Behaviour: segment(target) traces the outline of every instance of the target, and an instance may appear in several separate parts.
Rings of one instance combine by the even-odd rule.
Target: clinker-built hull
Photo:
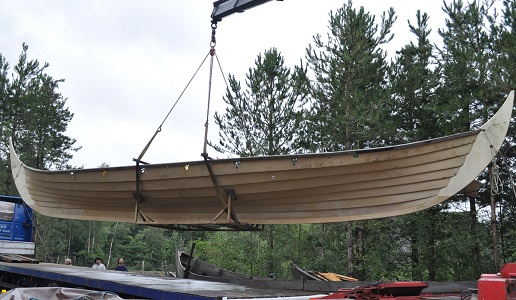
[[[514,93],[512,91],[500,110],[478,130],[430,140],[390,147],[341,152],[206,160],[190,162],[58,171],[39,170],[27,166],[20,161],[11,144],[10,152],[12,171],[18,191],[27,204],[38,212],[48,216],[72,219],[125,222],[162,226],[173,224],[289,224],[335,222],[387,217],[415,212],[436,205],[462,190],[480,174],[496,155],[505,138],[512,112]]]

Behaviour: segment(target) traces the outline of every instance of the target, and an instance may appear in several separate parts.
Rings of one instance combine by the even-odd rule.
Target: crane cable
[[[225,78],[217,56],[215,50],[216,40],[215,36],[217,25],[216,23],[212,23],[211,28],[212,28],[212,32],[210,44],[210,68],[209,79],[207,109],[205,127],[205,131],[203,151],[201,155],[204,159],[207,168],[214,187],[218,197],[222,205],[222,212],[226,212],[228,215],[228,224],[231,219],[234,223],[239,223],[235,213],[230,206],[230,201],[226,202],[223,192],[218,183],[209,161],[210,158],[207,153],[208,137],[209,120],[211,97],[212,76],[213,70],[213,61],[214,55],[217,59],[218,64],[223,76],[224,80]],[[216,221],[220,215],[220,214],[212,221]],[[226,88],[228,88],[227,82],[225,81],[226,84]]]
[[[216,23],[212,23],[211,28],[212,28],[212,32],[210,44],[210,49],[209,53],[210,57],[210,64],[209,79],[208,90],[207,107],[205,127],[204,143],[202,155],[203,157],[207,156],[207,149],[208,139],[207,141],[209,122],[209,118],[211,98],[211,92],[213,72],[213,58],[215,55],[215,50],[216,40],[215,35],[217,26]]]
[[[213,57],[215,56],[217,60],[217,63],[222,74],[222,76],[225,82],[226,88],[228,88],[228,84],[225,77],[219,60],[215,52],[215,47],[216,43],[215,34],[217,26],[217,23],[212,23],[211,28],[212,28],[212,32],[210,44],[210,49],[193,75],[179,96],[176,100],[171,108],[149,141],[146,145],[141,153],[135,161],[141,161],[141,160],[150,146],[154,139],[161,130],[163,125],[191,83],[201,68],[204,64],[208,56],[210,56],[210,63],[209,86],[208,96],[207,115],[205,125],[205,137],[204,141],[203,154],[206,153],[209,116],[211,97],[212,74],[213,64]]]
[[[188,87],[195,77],[202,66],[205,62],[209,54],[210,57],[210,67],[208,93],[207,113],[206,114],[205,131],[203,151],[202,156],[203,156],[218,196],[223,206],[223,210],[227,211],[228,207],[221,190],[217,182],[214,174],[211,168],[211,165],[208,161],[209,157],[207,153],[207,147],[208,141],[207,137],[208,133],[209,118],[211,98],[211,91],[213,72],[213,57],[215,56],[227,89],[229,88],[220,63],[216,55],[215,50],[216,41],[215,36],[217,26],[216,22],[211,24],[212,31],[210,43],[210,50],[204,58],[192,77],[161,123],[137,159],[133,159],[136,163],[136,191],[133,196],[136,198],[135,215],[135,223],[140,216],[145,222],[149,221],[153,222],[153,220],[144,215],[140,210],[140,204],[146,201],[141,193],[140,188],[140,176],[142,171],[140,168],[140,163],[147,164],[141,160],[157,135],[162,129],[162,127]],[[230,213],[232,219],[238,223],[238,221],[234,212]]]
[[[136,200],[135,207],[135,215],[134,219],[137,224],[139,217],[145,222],[155,222],[143,213],[140,208],[140,204],[145,203],[145,197],[141,194],[140,177],[144,169],[140,167],[140,163],[145,164],[148,163],[141,161],[146,152],[157,135],[162,130],[162,126],[169,116],[187,89],[206,60],[209,54],[209,52],[203,60],[175,102],[149,141],[146,145],[141,153],[137,159],[132,159],[135,161],[136,165],[135,169],[136,173],[136,181],[135,179],[136,188],[135,186],[136,191],[132,194]]]
[[[143,157],[158,133],[161,132],[162,128],[163,125],[168,118],[172,111],[176,106],[179,101],[187,89],[206,60],[206,59],[210,53],[208,53],[204,58],[203,60],[181,93],[171,108],[168,112],[164,119],[158,127],[156,131],[143,150],[140,155],[139,155],[137,160],[140,161]]]
[[[141,211],[140,204],[144,203],[146,200],[141,191],[140,180],[141,175],[145,169],[140,167],[140,163],[147,164],[147,163],[142,161],[142,159],[145,154],[153,141],[159,132],[161,132],[163,125],[170,115],[172,111],[176,106],[179,101],[193,80],[211,52],[211,51],[206,55],[197,69],[183,90],[170,109],[161,123],[158,127],[153,135],[140,154],[137,159],[132,159],[135,161],[136,165],[135,169],[136,173],[135,188],[136,190],[133,195],[136,201],[135,206],[135,211],[134,222],[137,223],[139,218],[141,218],[143,222],[155,222],[147,216]]]
[[[217,42],[215,38],[215,31],[217,28],[217,23],[211,22],[211,28],[210,55],[210,77],[208,85],[208,103],[206,111],[206,121],[204,124],[204,145],[202,155],[203,157],[208,155],[206,149],[208,142],[208,128],[210,117],[210,113],[211,91],[211,84],[213,76],[213,57],[217,58],[217,63],[222,74],[222,78],[223,78],[226,85],[226,89],[228,88],[228,84],[226,80],[226,75],[225,77],[220,64],[219,58],[215,50],[215,46]]]

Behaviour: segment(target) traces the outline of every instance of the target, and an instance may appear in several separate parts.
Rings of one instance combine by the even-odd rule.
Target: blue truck
[[[8,196],[0,195],[0,254],[13,254],[33,256],[35,251],[35,245],[33,237],[33,212],[31,208],[24,203],[21,197],[15,196]]]

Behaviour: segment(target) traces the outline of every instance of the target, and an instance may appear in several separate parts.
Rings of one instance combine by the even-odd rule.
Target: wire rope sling
[[[170,109],[138,157],[132,160],[136,163],[136,190],[133,195],[136,200],[135,211],[135,223],[140,220],[144,222],[155,222],[141,210],[141,205],[147,201],[141,190],[141,176],[144,171],[143,165],[149,164],[142,160],[147,151],[156,137],[162,130],[163,126],[199,71],[206,61],[209,56],[210,58],[209,78],[208,87],[207,107],[206,116],[203,149],[201,155],[204,159],[206,165],[212,182],[222,206],[220,213],[215,217],[214,222],[225,212],[228,216],[228,223],[231,221],[238,224],[239,223],[234,212],[231,209],[231,204],[232,194],[226,191],[228,201],[226,201],[226,196],[218,184],[214,173],[211,167],[210,158],[207,152],[209,120],[211,101],[211,94],[214,58],[216,58],[216,60],[225,82],[226,88],[229,88],[219,60],[215,52],[216,40],[215,35],[217,27],[216,21],[211,23],[211,32],[210,49],[195,72]]]

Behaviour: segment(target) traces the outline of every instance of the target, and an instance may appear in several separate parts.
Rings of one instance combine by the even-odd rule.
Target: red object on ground
[[[516,300],[516,263],[507,263],[502,269],[500,274],[483,274],[478,281],[478,300]]]
[[[359,299],[363,300],[384,299],[391,299],[416,300],[421,299],[421,291],[428,286],[428,284],[420,281],[397,281],[399,282],[382,283],[371,285],[357,287],[350,289],[339,289],[339,292],[317,299]]]
[[[399,281],[401,282],[382,283],[365,286],[361,286],[350,289],[341,289],[337,292],[324,297],[311,299],[309,300],[325,299],[345,299],[368,300],[380,300],[384,299],[401,300],[445,299],[451,299],[450,296],[457,297],[457,294],[422,294],[422,290],[429,286],[426,283],[417,281]],[[509,263],[504,266],[499,274],[483,274],[478,281],[477,300],[516,300],[516,263]],[[470,294],[468,299],[472,299]]]
[[[501,271],[501,276],[505,278],[512,278],[516,277],[516,263],[508,263],[504,265]]]

